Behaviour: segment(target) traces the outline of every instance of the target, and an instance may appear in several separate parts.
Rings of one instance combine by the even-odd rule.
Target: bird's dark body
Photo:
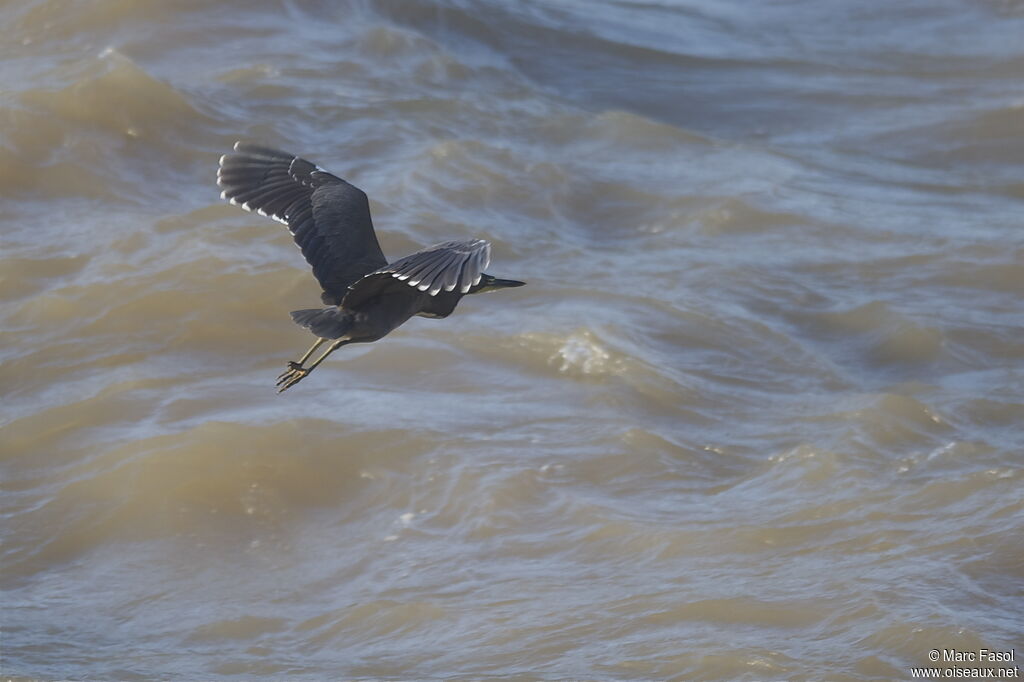
[[[291,316],[299,324],[309,329],[320,338],[337,339],[344,337],[352,343],[377,341],[414,316],[438,319],[448,317],[466,294],[456,291],[449,292],[443,291],[434,296],[422,292],[415,296],[409,296],[406,291],[396,288],[386,290],[351,308],[340,306],[294,311]],[[486,275],[478,288],[496,280]]]
[[[415,315],[437,318],[448,317],[465,294],[456,292],[442,292],[435,296],[422,293],[414,297],[403,296],[403,292],[389,291],[364,303],[352,311],[355,320],[351,334],[353,341],[374,341],[380,339]]]
[[[237,142],[234,153],[222,156],[217,181],[224,189],[221,196],[236,204],[286,224],[322,287],[321,301],[328,307],[293,311],[292,319],[319,339],[300,361],[291,363],[278,380],[282,391],[298,382],[340,345],[377,341],[416,315],[433,318],[447,318],[465,295],[523,285],[521,281],[497,279],[481,271],[489,263],[490,244],[480,239],[439,244],[388,264],[374,232],[366,195],[356,187],[301,158],[265,147]],[[302,365],[317,348],[329,340],[333,344],[308,369]]]

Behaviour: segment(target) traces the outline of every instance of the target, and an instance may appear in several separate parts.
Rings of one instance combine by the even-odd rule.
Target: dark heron
[[[339,347],[352,343],[377,341],[415,315],[442,319],[452,313],[462,296],[524,285],[521,281],[498,279],[483,272],[490,259],[490,243],[480,239],[444,242],[389,263],[382,253],[373,228],[367,197],[361,190],[304,159],[266,147],[239,142],[234,145],[234,152],[221,156],[217,183],[223,188],[222,197],[243,208],[285,223],[323,290],[321,301],[329,307],[291,311],[291,318],[318,338],[300,360],[289,362],[287,370],[278,377],[279,393],[298,383]],[[308,367],[303,365],[321,345],[330,342],[328,349]]]

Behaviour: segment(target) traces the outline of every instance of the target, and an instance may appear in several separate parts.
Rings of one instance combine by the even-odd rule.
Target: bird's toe
[[[293,361],[288,361],[288,368],[281,374],[277,377],[278,381],[278,385],[289,376],[293,373],[298,370],[302,370],[303,366],[299,362]]]
[[[309,373],[308,369],[299,366],[290,369],[279,378],[276,384],[279,393],[285,391],[293,385],[297,383]]]

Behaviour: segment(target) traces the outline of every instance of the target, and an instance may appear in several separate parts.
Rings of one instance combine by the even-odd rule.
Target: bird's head
[[[480,282],[471,289],[470,293],[482,293],[507,288],[519,287],[525,285],[525,282],[514,280],[496,278],[486,274],[482,274]]]

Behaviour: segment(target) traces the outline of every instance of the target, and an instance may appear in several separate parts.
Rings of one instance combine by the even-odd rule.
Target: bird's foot
[[[304,369],[301,363],[294,361],[288,361],[288,368],[281,374],[277,377],[278,381],[277,386],[281,384],[283,380],[297,370]]]
[[[278,393],[281,393],[300,381],[311,371],[294,362],[289,362],[289,369],[280,376],[276,384],[278,387]]]

